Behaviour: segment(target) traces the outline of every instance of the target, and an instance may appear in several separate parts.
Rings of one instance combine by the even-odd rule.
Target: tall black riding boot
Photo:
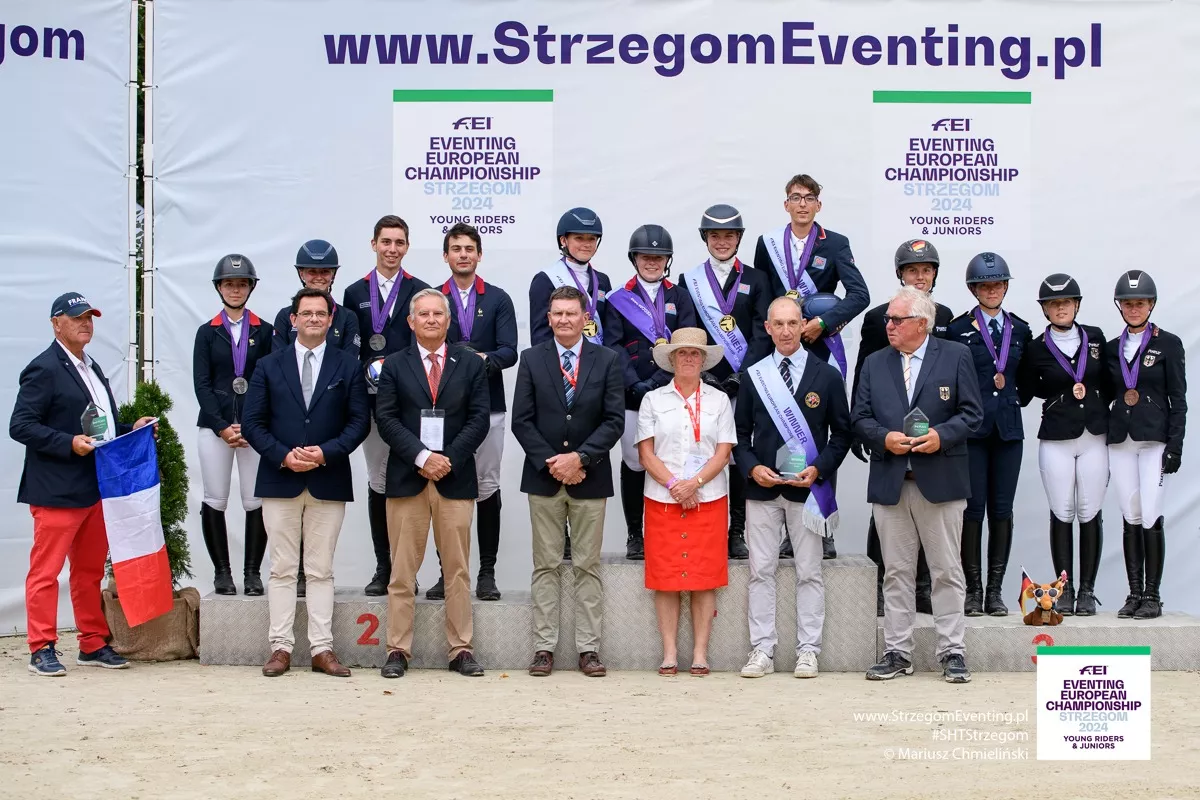
[[[1001,519],[988,519],[988,573],[985,597],[985,612],[992,616],[1007,616],[1008,610],[1002,599],[1003,590],[1002,586],[1011,550],[1013,521],[1011,518]]]
[[[263,513],[261,508],[246,512],[245,523],[244,572],[244,595],[249,596],[261,596],[265,593],[261,577],[261,566],[267,546],[267,533],[264,526]]]
[[[214,592],[219,595],[236,595],[236,587],[232,579],[228,543],[225,514],[205,503],[201,507],[202,536],[214,567]]]
[[[391,556],[386,513],[386,495],[374,491],[368,487],[368,513],[370,530],[376,563],[375,574],[363,590],[367,596],[381,596],[386,595],[391,573]]]
[[[639,561],[644,560],[643,522],[644,516],[644,489],[645,473],[631,469],[622,462],[620,469],[620,487],[622,508],[627,528],[626,559]]]
[[[973,520],[964,518],[961,539],[961,554],[966,591],[964,607],[964,614],[969,617],[982,616],[984,612],[983,603],[982,556],[982,520]]]
[[[729,472],[729,487],[728,498],[730,522],[728,536],[728,558],[740,560],[748,559],[749,554],[745,539],[745,523],[746,519],[745,496],[745,479],[737,468],[731,468]]]
[[[879,536],[873,515],[871,515],[869,523],[866,546],[866,555],[877,565],[877,617],[884,617],[883,583],[885,571]]]
[[[1074,587],[1081,578],[1073,571],[1073,522],[1060,520],[1051,512],[1049,533],[1051,553],[1055,579],[1065,570],[1068,576],[1067,586],[1056,606],[1057,610],[1065,616],[1075,615],[1076,594]],[[1082,546],[1081,542],[1081,564],[1083,560]]]
[[[1095,596],[1094,591],[1103,546],[1102,515],[1099,511],[1091,521],[1079,523],[1080,578],[1078,595],[1075,608],[1075,614],[1081,616],[1092,616],[1096,614],[1099,601]]]
[[[833,535],[823,537],[822,544],[823,556],[823,560],[831,560],[837,558],[836,544]]]
[[[1132,618],[1141,604],[1144,591],[1145,563],[1142,528],[1141,526],[1123,520],[1123,552],[1129,589],[1125,603],[1117,613],[1118,618]]]
[[[501,527],[501,511],[502,505],[500,489],[497,489],[490,497],[477,503],[477,533],[479,548],[479,571],[477,580],[476,595],[479,600],[492,601],[502,599],[495,580],[495,571]]]
[[[1145,556],[1145,589],[1141,603],[1133,615],[1135,619],[1150,619],[1160,617],[1162,613],[1160,587],[1165,557],[1165,544],[1164,519],[1161,515],[1150,528],[1143,528],[1143,541]]]
[[[931,595],[931,576],[923,545],[918,551],[915,591],[916,611],[920,613],[933,614]]]

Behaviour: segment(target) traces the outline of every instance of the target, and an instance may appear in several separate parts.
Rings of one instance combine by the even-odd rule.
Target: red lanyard
[[[686,398],[684,398],[684,404],[690,418],[694,435],[695,442],[699,443],[701,438],[700,424],[701,420],[700,414],[701,410],[701,395],[700,386],[698,386],[695,395],[695,410],[689,405]],[[676,390],[678,391],[678,384],[676,384]]]
[[[574,365],[573,372],[568,372],[562,367],[561,358],[559,361],[559,369],[563,376],[570,384],[573,390],[576,388],[580,365],[581,357],[581,352],[580,357],[576,357]]]

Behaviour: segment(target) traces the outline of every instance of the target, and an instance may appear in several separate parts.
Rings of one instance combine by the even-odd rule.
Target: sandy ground
[[[651,673],[614,673],[602,680],[564,671],[544,680],[492,671],[479,680],[437,671],[418,671],[390,682],[369,669],[342,680],[299,670],[272,681],[253,668],[200,666],[196,661],[136,666],[124,672],[75,667],[75,648],[63,641],[68,677],[50,679],[29,675],[23,639],[0,640],[0,776],[8,796],[26,796],[40,789],[62,797],[196,798],[237,797],[353,797],[383,791],[402,797],[574,798],[941,797],[955,798],[1200,797],[1200,674],[1154,672],[1154,746],[1152,762],[1036,762],[1033,674],[980,674],[968,686],[950,686],[929,674],[869,684],[859,675],[826,674],[807,682],[782,673],[753,681],[730,674],[666,679]],[[854,712],[1027,713],[1028,720],[986,723],[856,722]],[[1013,737],[1009,743],[938,740],[956,727]],[[953,760],[956,749],[1024,754],[1026,760]],[[903,759],[903,748],[951,753],[947,761]]]

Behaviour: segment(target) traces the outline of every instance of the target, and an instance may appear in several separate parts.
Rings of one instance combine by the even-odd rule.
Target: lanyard
[[[701,422],[701,387],[698,385],[695,394],[695,410],[693,411],[692,406],[688,404],[687,398],[684,398],[684,404],[691,421],[695,442],[699,443],[701,439],[701,432],[700,428]],[[676,384],[676,389],[678,392],[678,384]]]
[[[563,376],[570,384],[573,390],[576,388],[582,353],[579,356],[574,358],[574,367],[572,372],[568,372],[562,367],[561,358],[559,360],[559,369]]]

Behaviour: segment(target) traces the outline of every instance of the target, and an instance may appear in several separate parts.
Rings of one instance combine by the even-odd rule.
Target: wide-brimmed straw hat
[[[720,345],[709,345],[707,333],[703,328],[681,328],[671,333],[671,342],[654,346],[652,353],[655,363],[661,368],[672,373],[676,370],[669,358],[671,354],[680,349],[688,348],[702,350],[705,354],[705,359],[702,366],[702,371],[707,371],[720,362],[724,355],[724,348]]]

